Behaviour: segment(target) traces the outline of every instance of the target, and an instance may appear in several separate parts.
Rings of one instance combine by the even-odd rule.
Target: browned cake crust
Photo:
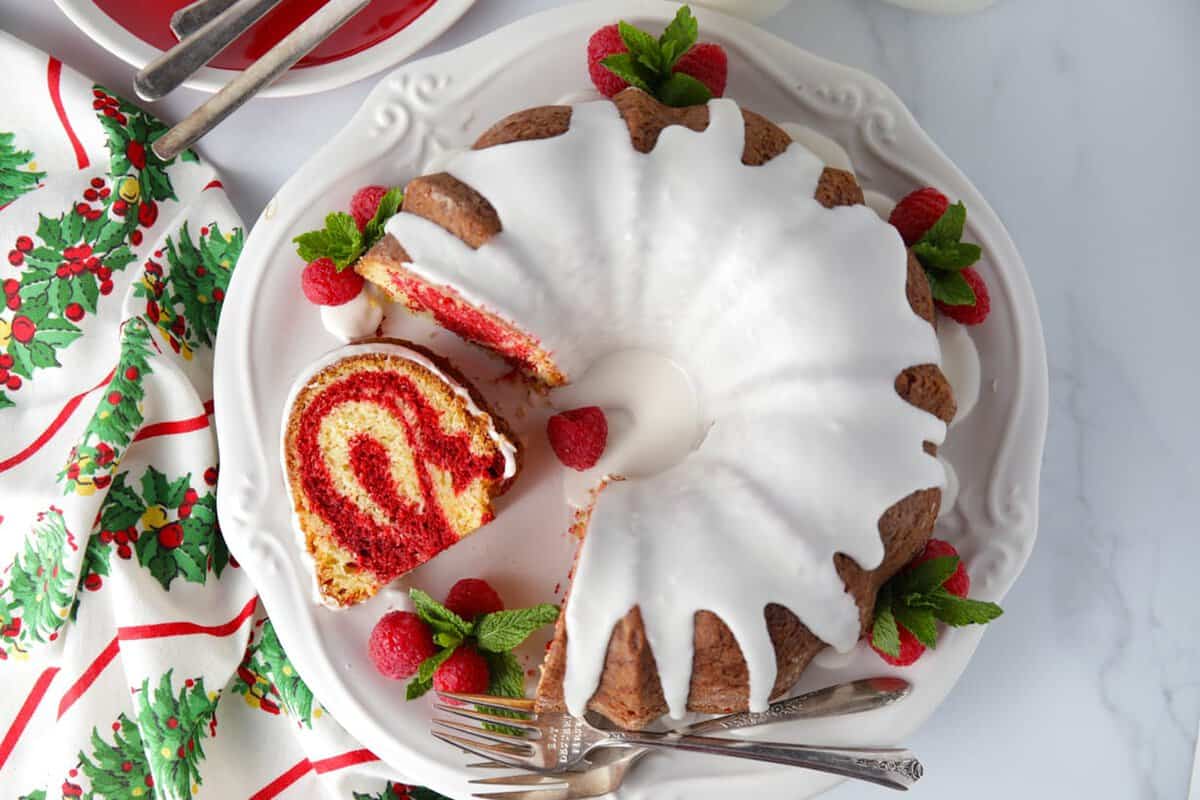
[[[588,706],[624,727],[641,728],[667,711],[655,664],[638,609],[634,608],[613,629],[599,686]],[[868,572],[843,555],[835,556],[836,568],[859,606],[864,632],[871,623],[875,596],[880,586],[921,550],[933,530],[940,504],[940,489],[917,491],[887,510],[878,523],[886,554],[881,566]],[[703,610],[695,615],[693,672],[688,703],[689,710],[724,714],[748,707],[748,674],[744,658],[729,628],[716,615]],[[407,189],[422,198],[413,204],[406,197],[405,210],[422,215],[476,247],[503,229],[487,199],[447,175],[416,179]],[[664,127],[679,124],[700,132],[709,125],[708,107],[670,108],[636,89],[626,89],[613,99],[630,131],[631,143],[640,152],[652,151]],[[772,698],[786,693],[824,644],[789,610],[773,603],[764,609],[764,618],[776,650],[777,675]],[[570,127],[571,109],[565,105],[532,108],[507,117],[485,132],[474,145],[478,149],[560,135]],[[956,411],[950,387],[937,365],[915,365],[896,376],[896,391],[909,402],[949,422]],[[746,132],[742,160],[746,165],[761,165],[783,152],[793,142],[786,132],[762,116],[743,109]],[[560,615],[553,642],[546,655],[537,694],[539,710],[562,710],[566,651],[565,615]],[[827,167],[821,175],[814,196],[826,208],[863,203],[863,192],[851,173]],[[914,313],[933,324],[933,303],[923,270],[910,253],[905,294]],[[400,244],[388,236],[376,247],[377,255],[399,265],[408,260]]]

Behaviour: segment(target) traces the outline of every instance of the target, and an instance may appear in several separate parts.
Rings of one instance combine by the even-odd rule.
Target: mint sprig
[[[557,620],[560,608],[551,604],[541,604],[530,608],[506,610],[485,614],[470,623],[422,590],[413,588],[409,591],[415,612],[432,629],[434,642],[442,649],[421,663],[417,674],[406,687],[406,698],[410,700],[421,697],[431,689],[434,672],[464,643],[473,643],[488,662],[490,678],[489,692],[497,696],[524,697],[524,674],[519,662],[511,652],[537,630]]]
[[[307,232],[294,237],[298,255],[307,263],[323,258],[330,258],[340,271],[355,263],[361,255],[383,237],[386,222],[399,211],[403,200],[403,190],[398,187],[388,191],[381,200],[373,217],[360,233],[353,216],[344,212],[334,212],[327,215],[323,229]]]
[[[629,52],[610,55],[600,61],[607,69],[630,85],[649,93],[667,105],[681,107],[706,103],[713,95],[706,85],[692,76],[672,71],[678,62],[694,45],[698,37],[698,22],[687,5],[681,7],[662,35],[656,38],[651,34],[623,21],[618,23],[619,34]]]
[[[875,619],[871,634],[871,643],[880,651],[894,657],[900,654],[900,627],[906,628],[921,643],[932,650],[936,648],[939,622],[955,627],[973,624],[985,624],[1003,614],[998,604],[958,597],[942,586],[957,570],[960,560],[956,555],[931,559],[897,574],[882,586],[876,598]]]
[[[982,250],[977,244],[961,242],[967,216],[966,206],[961,202],[951,205],[938,221],[912,246],[912,251],[925,270],[934,299],[946,304],[956,306],[973,306],[977,300],[974,290],[961,274],[962,270],[974,264],[981,258]]]

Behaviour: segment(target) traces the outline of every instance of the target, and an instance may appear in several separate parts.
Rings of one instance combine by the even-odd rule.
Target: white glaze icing
[[[352,300],[336,306],[320,306],[320,312],[323,326],[330,333],[344,342],[375,335],[377,329],[383,318],[383,303],[376,288],[368,282]]]
[[[578,105],[565,135],[458,154],[447,170],[485,196],[498,211],[504,230],[475,251],[435,224],[403,211],[387,225],[413,258],[412,269],[432,283],[452,285],[468,300],[539,336],[567,376],[588,383],[588,369],[610,370],[634,350],[656,355],[645,366],[661,381],[677,368],[692,388],[670,401],[700,446],[666,468],[607,485],[593,511],[568,604],[567,706],[580,715],[597,684],[612,627],[632,606],[639,605],[670,710],[677,717],[685,711],[691,669],[693,616],[701,608],[717,613],[735,634],[750,669],[750,708],[764,710],[775,675],[775,656],[763,619],[763,607],[773,601],[793,609],[815,634],[842,652],[853,647],[859,635],[858,610],[835,571],[832,556],[841,551],[869,570],[884,556],[876,523],[884,510],[913,491],[944,484],[942,465],[922,451],[922,441],[942,442],[945,423],[903,401],[894,391],[895,374],[914,364],[941,362],[936,337],[905,300],[906,256],[900,237],[867,207],[822,208],[812,197],[823,163],[798,144],[760,168],[741,164],[744,130],[739,108],[730,100],[714,100],[706,132],[669,126],[649,155],[635,152],[615,107],[607,102]],[[637,415],[660,409],[628,373],[615,385],[597,381],[604,403],[568,394],[573,405],[602,404],[629,413],[628,431],[639,430]],[[612,441],[615,454],[628,451],[620,422]]]
[[[943,357],[942,370],[952,388],[958,410],[950,426],[956,425],[968,416],[974,409],[980,395],[982,381],[980,357],[976,346],[969,334],[967,327],[943,315],[939,315],[937,334]]]
[[[820,158],[825,165],[834,168],[840,169],[853,173],[854,169],[850,157],[843,147],[831,138],[807,126],[797,123],[783,123],[779,125],[793,140]]]
[[[305,544],[304,535],[295,512],[295,499],[290,482],[287,478],[287,450],[286,441],[288,422],[298,395],[313,377],[323,370],[348,357],[368,353],[383,353],[406,359],[427,369],[448,385],[457,396],[463,399],[468,413],[477,418],[487,418],[488,433],[505,459],[504,479],[510,478],[517,472],[516,448],[496,427],[491,415],[479,407],[468,390],[446,374],[424,355],[400,345],[384,342],[368,342],[340,347],[326,354],[305,368],[291,386],[284,410],[280,433],[280,462],[288,495],[293,530],[297,536],[297,543],[305,563],[314,579],[311,586],[315,601],[334,609],[342,608],[325,599],[318,590],[313,562]]]

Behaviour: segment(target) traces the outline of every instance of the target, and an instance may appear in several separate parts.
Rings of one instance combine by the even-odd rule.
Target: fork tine
[[[434,709],[451,714],[480,722],[496,724],[529,732],[535,732],[540,729],[525,720],[499,716],[463,707],[457,707],[437,702]]]
[[[531,714],[534,712],[533,701],[522,698],[510,698],[487,695],[461,694],[437,691],[438,696],[444,700],[448,699],[470,705],[478,705],[494,709],[513,710]]]
[[[523,790],[489,793],[478,793],[473,795],[474,798],[480,798],[484,800],[570,800],[570,792],[566,787],[556,788]]]
[[[530,758],[525,752],[513,752],[518,749],[510,745],[492,744],[475,740],[466,739],[437,731],[430,731],[431,735],[443,742],[478,756],[498,761],[512,767],[523,769],[531,768]]]
[[[507,769],[511,768],[510,765],[494,761],[484,761],[482,762],[477,762],[466,765],[467,768],[472,769]]]
[[[517,773],[519,774],[482,779],[477,779],[470,781],[472,784],[491,785],[532,786],[554,786],[566,783],[563,774],[556,775],[536,773]]]
[[[482,739],[502,744],[508,744],[515,747],[523,745],[527,751],[529,747],[526,743],[530,740],[525,737],[505,733],[497,731],[491,731],[467,724],[449,720],[434,718],[432,723]]]

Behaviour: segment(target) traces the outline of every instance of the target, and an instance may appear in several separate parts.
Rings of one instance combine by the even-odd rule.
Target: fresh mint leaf
[[[909,570],[901,575],[896,591],[902,596],[912,593],[924,594],[931,593],[940,587],[957,569],[960,559],[956,556],[943,556],[926,561]]]
[[[893,657],[899,657],[901,643],[897,624],[892,608],[892,595],[889,583],[885,584],[881,589],[877,599],[875,611],[875,620],[872,631],[872,645],[882,652]]]
[[[482,653],[488,662],[490,674],[489,693],[495,696],[514,698],[521,698],[525,696],[525,679],[524,672],[517,658],[511,652],[495,653]]]
[[[324,229],[301,234],[293,239],[300,257],[306,262],[311,262],[321,258],[330,258],[340,270],[349,266],[358,258],[363,249],[363,239],[352,216],[341,211],[327,215]]]
[[[521,698],[525,697],[524,673],[518,660],[510,653],[488,653],[483,653],[488,663],[490,675],[489,694],[501,697]],[[527,715],[519,711],[489,707],[485,709],[477,706],[477,710],[484,711],[495,716],[507,717],[515,719],[528,719]],[[484,722],[483,727],[488,730],[515,736],[523,736],[524,732],[520,729],[496,723]]]
[[[659,40],[664,58],[664,71],[669,71],[674,65],[695,43],[698,37],[698,22],[692,13],[689,6],[685,5],[680,8],[675,17],[665,30]]]
[[[937,619],[949,625],[956,627],[973,624],[985,624],[1003,614],[1001,607],[994,603],[957,597],[943,588],[939,588],[929,596],[935,605],[933,612]]]
[[[403,200],[403,189],[398,186],[389,190],[381,199],[373,218],[368,222],[363,233],[363,249],[368,250],[384,236],[384,229],[387,221],[399,211]]]
[[[619,53],[604,58],[601,62],[608,70],[632,86],[652,94],[651,82],[656,78],[652,75],[646,75],[646,70],[635,59],[630,53]]]
[[[914,254],[925,268],[947,271],[957,271],[972,265],[980,259],[982,251],[978,245],[971,243],[954,242],[939,244],[923,241],[919,241],[912,248]]]
[[[443,630],[435,633],[433,637],[435,643],[443,647],[447,647],[451,648],[455,647],[462,642],[462,638],[453,632]]]
[[[456,647],[445,647],[445,648],[426,659],[419,666],[417,676],[417,680],[423,683],[430,683],[436,670],[455,652]]]
[[[529,608],[495,612],[485,615],[477,621],[475,633],[480,649],[495,653],[508,651],[518,646],[532,633],[557,619],[559,612],[558,606],[550,604],[542,604]]]
[[[657,94],[658,99],[665,104],[674,107],[683,107],[707,103],[713,96],[708,87],[696,78],[681,72],[674,72],[659,87]]]
[[[961,201],[950,206],[942,216],[922,237],[920,241],[939,245],[960,242],[963,233],[967,214],[966,207]]]
[[[452,632],[458,634],[462,639],[472,634],[472,625],[434,599],[427,593],[419,589],[413,588],[410,592],[410,597],[413,602],[416,613],[423,620],[429,624],[438,632]]]
[[[973,306],[976,302],[976,294],[961,272],[955,271],[926,270],[927,277],[929,282],[933,299],[937,300],[949,305]]]
[[[432,687],[432,681],[422,681],[418,678],[413,678],[406,687],[406,700],[411,700],[419,698],[428,692]]]
[[[650,34],[635,27],[621,20],[617,26],[622,40],[634,58],[645,65],[655,76],[660,75],[664,72],[659,41]]]
[[[915,609],[902,603],[895,605],[893,610],[898,623],[907,629],[923,644],[931,649],[936,647],[937,639],[937,629],[935,616],[933,611],[929,609]]]

